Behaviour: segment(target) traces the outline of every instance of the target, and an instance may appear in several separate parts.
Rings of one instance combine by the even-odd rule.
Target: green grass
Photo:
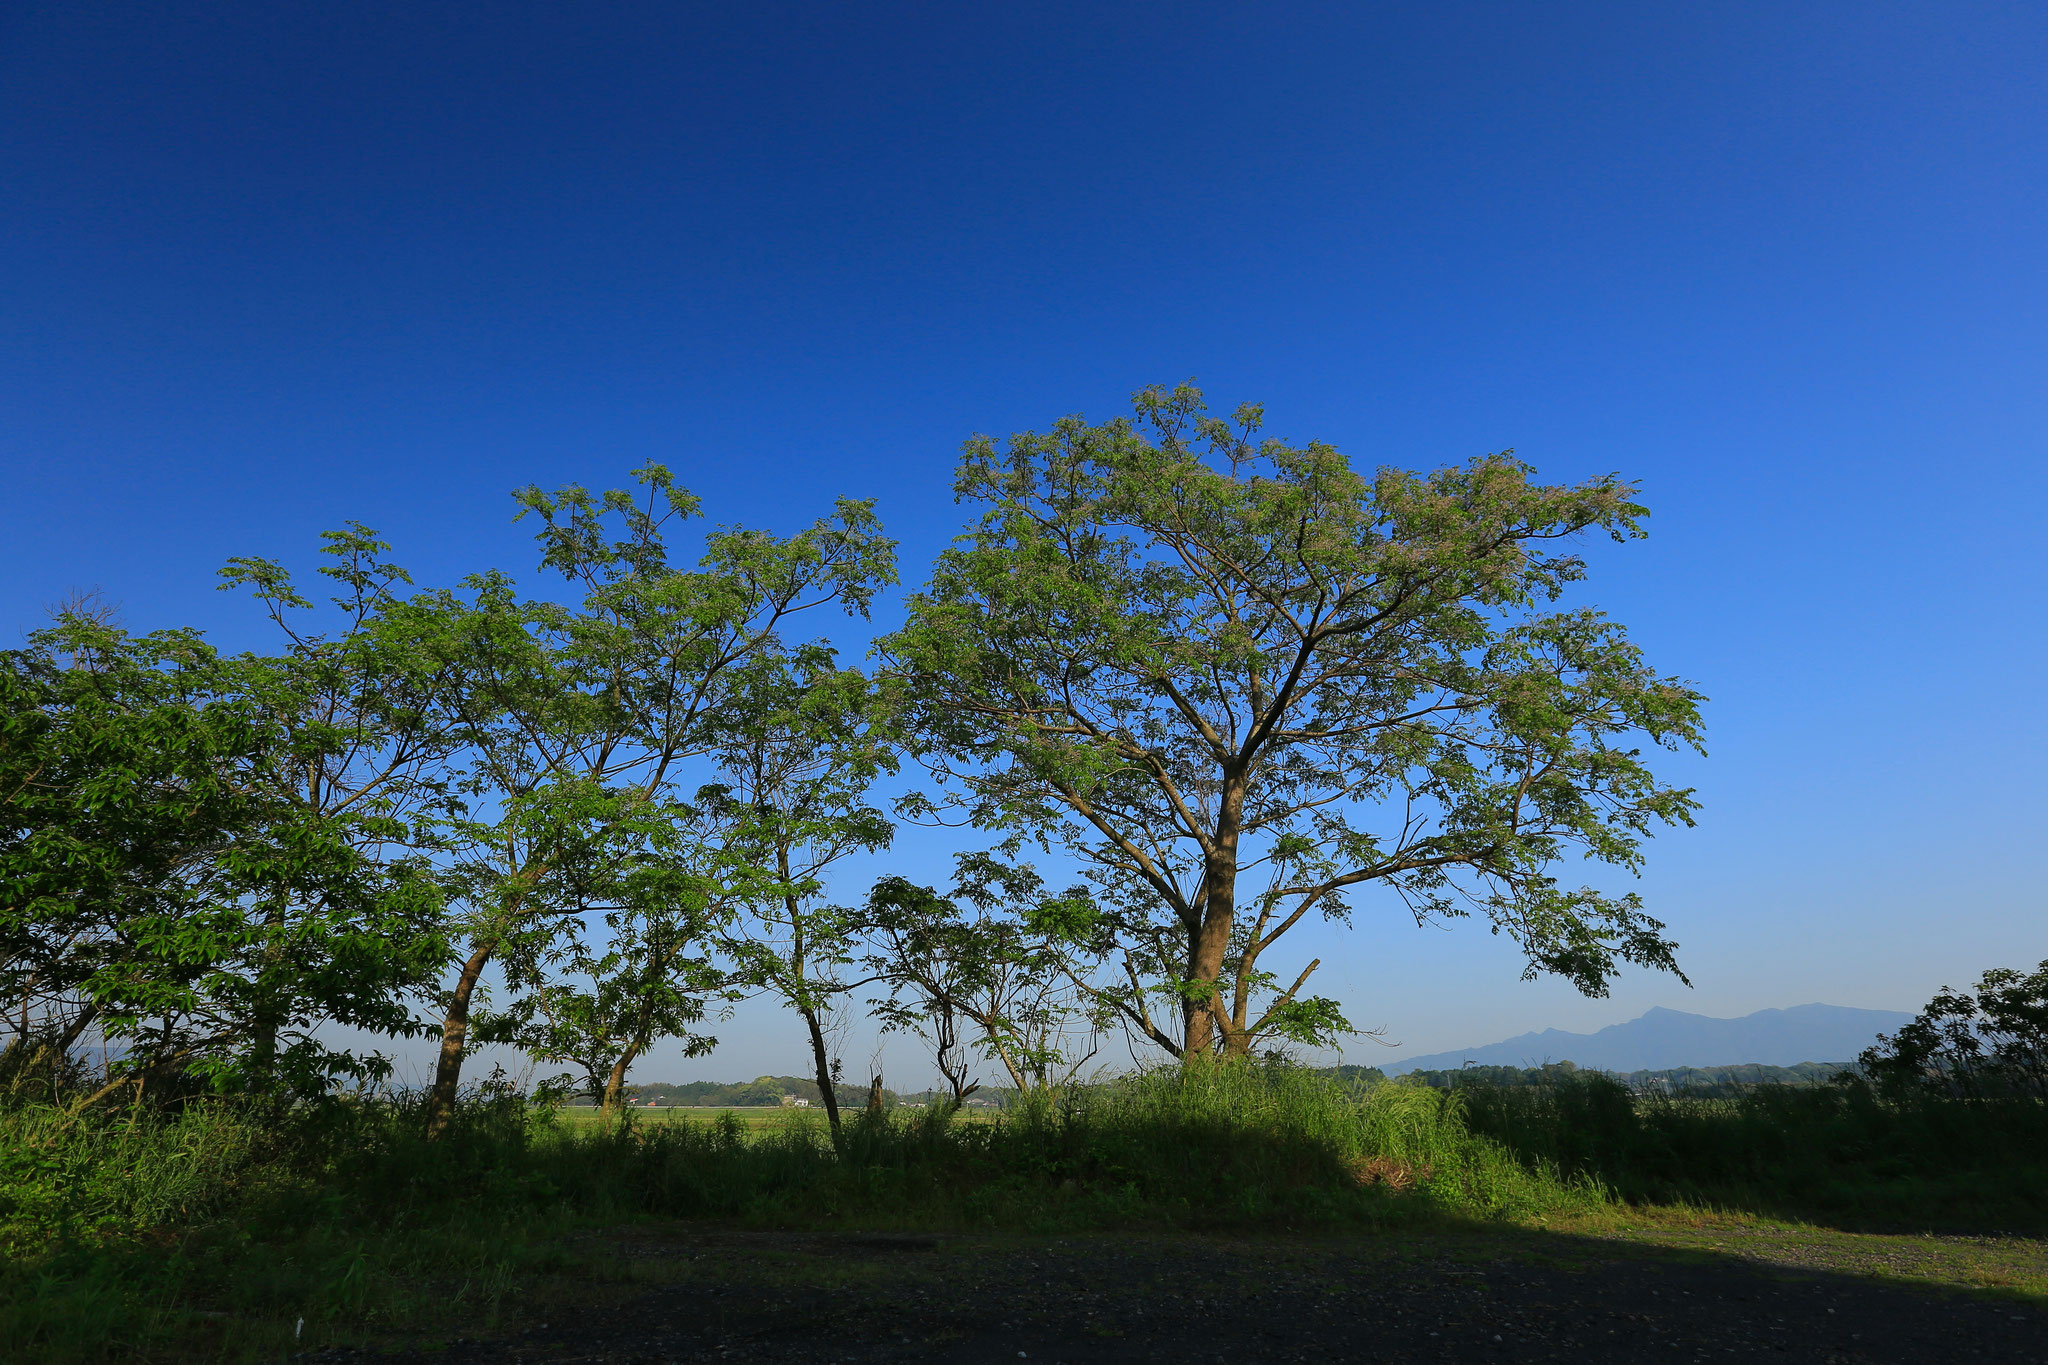
[[[2048,1228],[2048,1107],[2036,1101],[1962,1101],[1930,1098],[1884,1099],[1860,1085],[1760,1086],[1736,1098],[1705,1099],[1634,1094],[1606,1077],[1580,1076],[1537,1087],[1459,1089],[1471,1131],[1491,1138],[1529,1163],[1597,1182],[1631,1204],[1672,1204],[1818,1222],[1851,1229],[2038,1232]]]
[[[1428,1234],[1457,1227],[1540,1228],[1679,1242],[1702,1226],[1756,1239],[1792,1236],[1795,1198],[1930,1228],[2038,1209],[2043,1145],[2021,1151],[2039,1115],[1958,1107],[1920,1114],[1832,1094],[1696,1104],[1640,1101],[1600,1087],[1516,1093],[1384,1085],[1353,1095],[1305,1071],[1251,1065],[1145,1074],[1007,1112],[954,1117],[934,1109],[852,1116],[836,1150],[819,1110],[641,1111],[609,1125],[593,1113],[534,1111],[506,1098],[467,1103],[446,1140],[428,1144],[411,1101],[337,1104],[268,1121],[228,1106],[72,1120],[33,1105],[0,1112],[0,1356],[58,1363],[146,1357],[274,1361],[300,1330],[323,1343],[378,1340],[459,1321],[466,1336],[484,1333],[577,1259],[575,1231],[658,1217],[764,1228],[946,1230],[1000,1236],[1116,1230]]]

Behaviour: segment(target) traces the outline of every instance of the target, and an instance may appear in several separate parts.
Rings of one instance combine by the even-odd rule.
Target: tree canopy
[[[1325,1040],[1349,1027],[1333,1000],[1303,993],[1315,961],[1284,982],[1265,967],[1266,953],[1307,914],[1348,918],[1353,888],[1385,887],[1419,920],[1478,914],[1524,949],[1530,972],[1555,972],[1598,994],[1623,962],[1676,972],[1673,946],[1636,897],[1562,885],[1552,869],[1569,852],[1633,869],[1654,826],[1691,821],[1692,794],[1657,782],[1637,744],[1699,744],[1699,692],[1651,669],[1617,623],[1559,599],[1586,571],[1571,542],[1584,533],[1636,538],[1645,512],[1617,476],[1552,487],[1507,454],[1420,476],[1393,468],[1362,475],[1332,446],[1261,439],[1258,407],[1215,419],[1192,386],[1139,393],[1134,417],[968,442],[954,488],[982,516],[938,564],[882,653],[911,688],[920,753],[978,827],[1060,846],[1091,870],[1099,901],[1064,930],[1118,961],[1124,982],[1101,990],[1133,1027],[1174,1053],[1243,1053],[1261,1039]]]

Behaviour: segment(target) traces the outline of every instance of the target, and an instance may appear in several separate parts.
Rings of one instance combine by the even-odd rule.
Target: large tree
[[[453,700],[462,670],[405,633],[386,629],[389,613],[401,603],[411,575],[384,558],[390,547],[365,526],[354,522],[323,534],[325,609],[301,593],[284,565],[258,557],[234,557],[220,572],[222,590],[245,589],[257,597],[282,639],[276,654],[245,653],[232,660],[239,692],[260,710],[276,737],[248,782],[297,821],[347,845],[363,866],[409,877],[417,897],[413,926],[386,919],[376,926],[385,960],[408,963],[404,990],[395,990],[376,1033],[417,1035],[423,1030],[411,1008],[431,983],[447,944],[440,932],[446,890],[433,874],[450,796],[448,761],[462,744]],[[280,877],[267,892],[258,911],[274,931],[309,916],[311,886]],[[274,1022],[292,1009],[286,997],[273,995],[258,1009],[257,1064],[273,1046]],[[386,1063],[374,1057],[368,1074],[382,1074]]]
[[[1699,744],[1699,693],[1651,670],[1617,623],[1559,600],[1585,572],[1570,543],[1585,532],[1636,538],[1645,512],[1618,476],[1553,487],[1506,454],[1420,476],[1390,467],[1366,476],[1329,445],[1259,440],[1260,408],[1214,419],[1188,385],[1138,393],[1135,416],[1092,426],[1077,416],[998,445],[980,436],[967,443],[954,487],[984,514],[937,562],[904,627],[880,644],[889,667],[911,685],[926,762],[980,825],[1008,833],[1045,832],[1090,869],[1100,896],[1065,929],[1099,948],[1121,979],[1094,987],[1129,1025],[1176,1055],[1243,1054],[1262,1039],[1326,1039],[1349,1028],[1334,1002],[1303,994],[1313,960],[1285,985],[1263,965],[1269,950],[1309,914],[1347,919],[1355,890],[1383,887],[1420,920],[1480,913],[1526,952],[1529,972],[1557,972],[1597,995],[1625,962],[1676,972],[1672,944],[1634,896],[1561,885],[1553,868],[1570,851],[1633,870],[1654,825],[1691,820],[1692,794],[1657,782],[1636,744]]]

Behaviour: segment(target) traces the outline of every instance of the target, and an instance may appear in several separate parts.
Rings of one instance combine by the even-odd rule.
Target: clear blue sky
[[[317,531],[356,517],[385,532],[423,583],[531,560],[505,491],[526,481],[607,484],[649,457],[670,462],[717,519],[793,527],[840,493],[876,497],[914,572],[959,525],[947,478],[963,437],[1118,411],[1134,387],[1195,375],[1221,403],[1264,401],[1277,435],[1332,440],[1361,463],[1428,467],[1511,446],[1557,479],[1617,469],[1643,483],[1653,539],[1597,560],[1590,597],[1629,623],[1657,663],[1710,693],[1710,760],[1673,765],[1707,803],[1701,829],[1659,840],[1642,888],[1681,943],[1696,989],[1633,975],[1604,1003],[1517,982],[1516,960],[1477,929],[1416,931],[1391,905],[1361,901],[1358,932],[1310,944],[1356,1017],[1423,1051],[1631,1017],[1653,1003],[1723,1015],[1807,1001],[1906,1008],[1988,966],[2047,958],[2042,515],[2048,474],[2048,11],[2037,5],[1101,6],[76,5],[17,1],[0,12],[0,630],[12,636],[67,590],[100,585],[135,628],[197,624],[231,647],[259,641],[246,605],[212,590],[212,569],[235,553],[306,561]],[[698,1075],[794,1069],[800,1055],[775,1020],[747,1015]]]

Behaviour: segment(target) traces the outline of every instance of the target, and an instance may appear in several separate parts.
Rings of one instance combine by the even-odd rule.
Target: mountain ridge
[[[1815,1004],[1761,1010],[1728,1020],[1655,1006],[1637,1018],[1584,1034],[1549,1028],[1495,1043],[1376,1063],[1390,1077],[1411,1071],[1452,1069],[1467,1064],[1527,1067],[1569,1060],[1581,1067],[1622,1071],[1757,1064],[1789,1067],[1802,1062],[1846,1062],[1873,1043],[1879,1033],[1894,1031],[1914,1016],[1904,1012]]]

